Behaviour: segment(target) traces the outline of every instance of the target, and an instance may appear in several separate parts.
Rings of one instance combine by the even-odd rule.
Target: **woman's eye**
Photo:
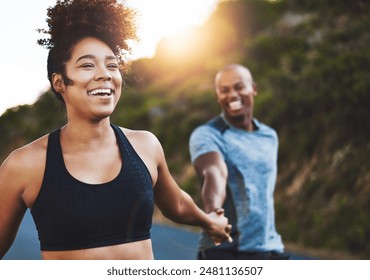
[[[116,64],[109,64],[107,67],[109,68],[118,69],[118,65]]]
[[[94,67],[94,65],[89,63],[87,63],[80,66],[83,68],[90,68]]]

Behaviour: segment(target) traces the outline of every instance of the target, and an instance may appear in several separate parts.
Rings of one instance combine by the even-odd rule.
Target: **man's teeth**
[[[234,101],[229,103],[229,105],[230,109],[234,110],[239,109],[242,107],[242,104],[240,100],[236,101]]]
[[[94,90],[93,90],[89,92],[88,91],[88,95],[94,95],[92,96],[102,95],[106,95],[110,96],[112,94],[112,90],[110,89],[96,89]]]

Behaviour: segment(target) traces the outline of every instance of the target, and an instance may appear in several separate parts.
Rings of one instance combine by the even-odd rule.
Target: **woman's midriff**
[[[154,258],[153,256],[151,238],[146,240],[116,245],[102,247],[86,249],[75,250],[61,251],[41,251],[42,258],[46,260],[151,260]]]

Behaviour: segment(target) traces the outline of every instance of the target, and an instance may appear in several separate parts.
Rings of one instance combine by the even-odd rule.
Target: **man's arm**
[[[202,198],[205,212],[209,213],[218,209],[222,208],[224,202],[226,197],[226,186],[227,178],[228,174],[227,167],[221,155],[217,152],[211,152],[200,156],[194,161],[194,167],[198,175],[203,179],[202,188]]]

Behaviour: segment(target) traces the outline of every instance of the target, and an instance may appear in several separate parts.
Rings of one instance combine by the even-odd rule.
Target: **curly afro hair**
[[[53,91],[56,95],[58,99],[64,103],[63,97],[54,90],[52,83],[52,77],[53,73],[57,73],[61,74],[65,83],[70,85],[71,81],[66,77],[65,63],[70,59],[73,47],[77,43],[82,39],[88,37],[94,37],[104,42],[110,47],[123,66],[123,57],[125,52],[131,52],[127,40],[137,40],[135,17],[136,17],[136,12],[124,5],[124,1],[114,0],[63,0],[57,1],[55,6],[47,8],[47,21],[49,29],[38,29],[38,32],[49,35],[49,39],[38,39],[38,44],[49,49],[48,62],[48,77]]]

